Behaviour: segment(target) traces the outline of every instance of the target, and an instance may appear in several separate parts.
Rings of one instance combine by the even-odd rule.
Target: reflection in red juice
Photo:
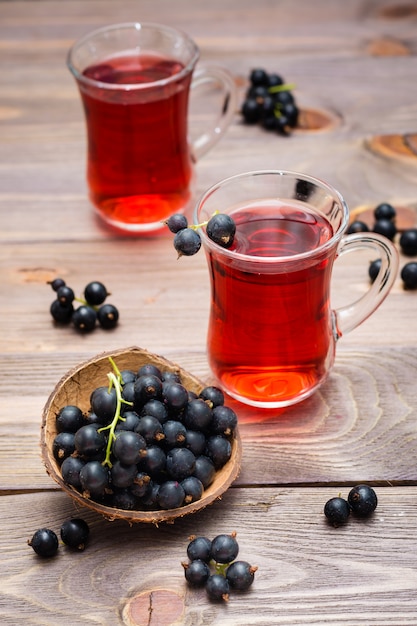
[[[212,299],[208,338],[210,365],[219,382],[235,397],[247,398],[257,402],[280,402],[306,395],[323,380],[334,357],[331,312],[329,302],[330,276],[335,252],[328,252],[312,259],[301,260],[296,263],[281,263],[284,269],[271,269],[269,262],[244,264],[237,259],[233,260],[209,249],[208,256],[212,285]],[[333,233],[331,224],[324,218],[301,207],[271,204],[260,207],[243,207],[232,214],[237,224],[236,240],[232,250],[256,257],[289,257],[313,250],[331,238]]]
[[[135,97],[128,90],[112,91],[96,85],[81,89],[88,129],[88,162],[87,173],[92,201],[106,220],[130,224],[160,222],[173,213],[184,209],[190,199],[190,186],[192,171],[187,135],[187,118],[188,94],[191,77],[189,73],[169,85],[157,87],[159,96],[149,99],[145,96]],[[148,83],[169,78],[182,71],[183,65],[176,61],[153,55],[138,55],[113,57],[98,65],[90,66],[84,71],[84,75],[102,83],[117,84],[131,84]]]

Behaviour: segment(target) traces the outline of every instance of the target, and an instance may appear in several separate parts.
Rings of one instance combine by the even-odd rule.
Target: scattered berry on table
[[[85,333],[91,332],[98,324],[104,329],[112,329],[117,325],[119,318],[119,311],[113,304],[103,304],[109,294],[104,284],[98,281],[93,281],[87,284],[84,290],[84,298],[76,298],[73,289],[66,285],[65,281],[60,277],[48,282],[56,293],[56,299],[51,304],[50,309],[50,313],[52,317],[58,324],[67,325],[71,323],[79,331]],[[74,302],[79,302],[80,306],[75,309]]]
[[[382,235],[388,239],[393,241],[397,233],[397,229],[395,224],[392,220],[385,218],[379,218],[374,224],[373,228],[373,232]]]
[[[109,384],[96,387],[90,394],[88,410],[82,411],[78,406],[68,405],[59,408],[56,415],[56,435],[52,445],[53,454],[61,468],[62,479],[85,496],[108,506],[129,510],[171,510],[196,502],[202,498],[207,488],[230,459],[234,434],[237,426],[237,415],[222,403],[213,407],[213,402],[224,402],[222,391],[212,387],[203,388],[200,399],[183,385],[178,374],[173,377],[148,363],[137,371],[119,371],[113,359],[109,359],[112,369],[107,376]],[[220,410],[229,415],[227,419],[223,418],[221,428],[213,413]],[[212,397],[213,401],[202,399]]]
[[[402,267],[401,274],[401,278],[404,284],[405,289],[409,289],[412,290],[417,289],[417,262],[409,262]]]
[[[401,250],[404,255],[409,256],[417,256],[417,228],[411,228],[404,231],[401,235],[399,241],[399,245]]]
[[[234,589],[241,591],[246,591],[252,584],[254,580],[254,575],[258,568],[249,564],[247,561],[235,561],[230,564],[226,571],[226,577],[230,586]]]
[[[250,83],[241,107],[241,114],[245,123],[250,125],[261,124],[264,129],[286,135],[290,134],[293,128],[297,126],[299,114],[299,110],[292,92],[293,85],[286,83],[280,75],[273,73],[268,73],[264,68],[255,68],[250,72],[249,79]]]
[[[188,584],[193,587],[204,587],[210,600],[217,601],[228,601],[232,590],[242,592],[247,591],[253,583],[255,574],[258,568],[245,561],[235,561],[239,549],[235,532],[228,534],[219,534],[212,540],[205,536],[191,536],[187,549],[188,562],[182,563]]]
[[[339,496],[337,496],[332,498],[327,501],[324,507],[324,513],[329,523],[335,527],[337,527],[347,522],[351,510],[347,500]]]
[[[57,553],[59,545],[58,538],[55,532],[48,528],[42,528],[35,531],[35,532],[30,540],[28,540],[28,545],[32,547],[36,554],[41,557],[47,558],[55,556]]]
[[[60,534],[62,540],[64,544],[72,548],[82,551],[85,549],[89,536],[89,527],[85,520],[78,518],[73,518],[66,521],[61,525]]]
[[[368,270],[368,274],[371,281],[372,282],[374,282],[380,270],[382,262],[380,258],[374,260],[370,262]]]
[[[376,206],[374,210],[374,216],[377,221],[381,219],[385,219],[392,220],[396,217],[396,211],[394,207],[390,203],[384,202]]]
[[[365,222],[358,220],[354,220],[349,226],[347,230],[347,234],[350,234],[364,232],[369,232],[369,228],[367,224]]]
[[[373,488],[365,484],[359,484],[350,490],[348,497],[348,502],[354,514],[360,517],[365,517],[371,514],[376,509],[378,501],[377,496]]]
[[[206,592],[209,598],[214,601],[223,601],[227,602],[229,599],[229,594],[230,586],[228,581],[226,577],[220,574],[212,574],[208,579],[205,585]]]

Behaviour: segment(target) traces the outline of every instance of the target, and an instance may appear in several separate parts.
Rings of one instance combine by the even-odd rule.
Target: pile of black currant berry
[[[395,221],[397,213],[395,207],[385,202],[378,205],[374,210],[374,216],[375,220],[372,231],[382,235],[394,242],[398,239],[398,246],[403,255],[409,257],[417,256],[417,228],[409,228],[404,230],[400,233],[397,228]],[[401,269],[400,276],[405,289],[417,289],[417,262],[412,261],[405,264]],[[367,232],[370,230],[367,224],[360,220],[355,220],[350,225],[347,231],[349,233]],[[368,272],[371,281],[373,282],[378,274],[381,264],[381,259],[375,259],[370,263]]]
[[[85,520],[78,518],[73,518],[66,521],[61,525],[60,536],[63,543],[69,547],[81,551],[85,549],[89,536],[89,527]],[[48,528],[41,528],[36,530],[31,539],[27,542],[33,549],[38,556],[48,558],[56,555],[58,551],[59,545],[57,534],[52,530]]]
[[[292,92],[294,85],[285,83],[282,77],[275,73],[269,73],[262,69],[257,68],[252,70],[249,77],[250,85],[246,93],[241,109],[241,113],[246,124],[260,124],[267,130],[275,131],[283,135],[289,135],[297,125],[299,114],[299,110]]]
[[[165,223],[171,232],[175,234],[174,239],[174,246],[178,253],[178,258],[182,256],[191,256],[197,253],[201,247],[201,238],[197,230],[205,226],[207,236],[214,242],[225,248],[229,248],[233,245],[236,228],[235,222],[228,214],[216,213],[206,222],[198,225],[189,225],[186,216],[182,214],[175,214],[168,218]]]
[[[170,371],[162,371],[152,363],[142,365],[137,372],[130,370],[119,370],[111,357],[112,370],[108,374],[108,384],[94,389],[90,397],[90,409],[85,416],[79,407],[72,405],[63,406],[56,416],[57,434],[53,441],[52,452],[60,467],[63,480],[90,499],[115,508],[129,510],[166,510],[178,508],[201,499],[204,491],[214,481],[216,474],[231,458],[234,434],[237,424],[236,412],[224,405],[224,393],[215,386],[205,387],[198,396],[183,385],[178,374]]]
[[[348,500],[344,499],[340,495],[332,498],[326,502],[324,509],[324,513],[329,523],[336,527],[340,526],[348,521],[351,512],[358,517],[363,518],[367,517],[373,513],[377,507],[378,501],[377,496],[373,488],[365,484],[359,484],[351,489],[348,495]]]
[[[212,541],[204,536],[190,536],[190,542],[187,548],[187,554],[189,561],[182,564],[187,582],[192,587],[204,587],[210,600],[219,601],[228,601],[230,592],[234,590],[242,592],[247,591],[254,581],[254,575],[258,568],[249,564],[247,561],[235,560],[239,552],[239,548],[235,532],[228,534],[219,534]]]
[[[93,281],[87,284],[84,290],[84,298],[76,298],[73,289],[66,285],[65,281],[60,278],[56,278],[48,283],[56,293],[56,298],[52,303],[50,307],[50,312],[54,320],[61,324],[67,324],[72,323],[77,330],[84,332],[91,332],[96,326],[97,322],[104,329],[109,329],[113,328],[117,325],[119,318],[119,311],[115,306],[104,302],[109,294],[105,286],[100,281]],[[80,306],[74,308],[74,302],[79,302]]]

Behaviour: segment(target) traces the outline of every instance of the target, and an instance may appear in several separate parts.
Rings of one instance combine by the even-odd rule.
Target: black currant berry
[[[260,105],[255,97],[247,97],[243,103],[241,111],[245,124],[257,124],[260,120],[262,116],[262,110]]]
[[[60,432],[54,439],[52,445],[52,451],[55,459],[60,463],[62,463],[64,459],[70,456],[75,450],[75,445],[74,441],[75,437],[74,433],[68,432]]]
[[[347,501],[339,496],[338,497],[334,497],[327,501],[324,508],[324,513],[329,523],[336,527],[337,527],[347,522],[350,514],[350,507]]]
[[[187,448],[180,447],[169,450],[166,457],[166,469],[170,476],[175,480],[180,481],[193,474],[195,467],[196,459],[194,454]]]
[[[186,216],[182,214],[173,214],[164,222],[168,227],[171,232],[175,234],[179,231],[188,227],[188,221]]]
[[[182,506],[184,501],[185,495],[183,487],[175,480],[167,480],[160,485],[158,492],[157,501],[160,507],[165,510],[177,508]]]
[[[371,282],[374,282],[380,270],[382,262],[381,259],[377,259],[373,261],[372,261],[369,266],[368,271],[369,278],[371,279]]]
[[[174,237],[174,246],[178,254],[178,258],[182,256],[191,256],[195,254],[200,250],[201,246],[201,239],[199,233],[194,230],[190,228],[186,228],[177,232]]]
[[[74,442],[75,448],[79,455],[89,458],[95,457],[105,449],[107,442],[106,435],[102,432],[100,432],[95,424],[86,424],[77,430],[74,437]]]
[[[262,68],[255,68],[250,72],[249,79],[251,83],[251,84],[255,86],[260,85],[269,85],[269,80],[268,73]]]
[[[211,560],[211,540],[204,536],[198,536],[196,537],[192,537],[190,542],[187,547],[187,555],[191,562],[198,559],[207,563]]]
[[[55,556],[58,550],[59,545],[57,536],[55,532],[47,528],[41,528],[36,531],[33,535],[31,539],[27,542],[29,546],[31,546],[37,555],[41,557],[47,558]]]
[[[197,559],[187,563],[182,563],[184,570],[185,577],[189,585],[193,587],[203,587],[207,582],[210,576],[210,569],[206,562],[202,560]]]
[[[404,231],[400,236],[399,243],[402,253],[407,256],[417,256],[417,228],[412,228]]]
[[[218,434],[209,437],[207,441],[206,450],[206,454],[212,461],[216,469],[216,470],[220,469],[230,460],[232,452],[232,447],[230,441],[222,435]]]
[[[354,514],[361,517],[365,517],[371,514],[376,509],[378,501],[377,496],[373,488],[364,484],[360,484],[351,489],[348,496],[348,502]]]
[[[113,453],[118,460],[125,465],[136,465],[141,459],[144,456],[146,448],[146,443],[144,438],[138,433],[130,431],[119,431],[117,434],[112,447]]]
[[[47,284],[51,285],[52,289],[56,292],[57,292],[59,288],[66,285],[65,281],[64,280],[60,278],[56,278],[56,279],[47,282]]]
[[[75,433],[84,423],[84,419],[83,414],[80,408],[76,406],[72,405],[67,405],[61,408],[56,417],[56,425],[58,432],[70,432]]]
[[[394,222],[389,219],[385,218],[381,218],[376,221],[373,228],[373,232],[381,235],[387,238],[392,241],[397,233],[397,229]]]
[[[103,329],[110,329],[114,328],[117,324],[119,319],[119,310],[113,305],[108,303],[102,305],[97,312],[97,318],[100,325]]]
[[[254,575],[258,568],[255,566],[251,566],[247,561],[235,561],[226,569],[226,577],[231,587],[236,590],[245,591],[251,586],[254,580]]]
[[[212,420],[210,426],[210,430],[215,434],[221,434],[227,436],[231,436],[236,428],[238,421],[237,415],[234,410],[227,406],[217,406],[213,408],[212,415]]]
[[[204,487],[200,480],[194,476],[190,476],[181,481],[181,485],[184,490],[185,494],[184,503],[187,504],[200,500],[202,496],[204,491]]]
[[[83,332],[88,332],[92,331],[95,327],[97,319],[97,314],[95,310],[89,306],[85,305],[82,305],[76,309],[72,315],[72,322],[75,328]]]
[[[213,408],[224,404],[224,395],[223,391],[219,388],[215,386],[207,386],[200,392],[199,397],[208,402],[209,406]]]
[[[229,597],[230,586],[228,580],[223,575],[219,574],[212,574],[206,582],[205,586],[206,592],[210,600],[217,601],[228,601]]]
[[[69,456],[62,461],[61,470],[62,478],[66,484],[70,485],[79,490],[81,489],[80,472],[86,462],[78,457]]]
[[[201,455],[196,458],[195,465],[193,475],[197,477],[202,483],[205,489],[214,481],[216,471],[213,462],[206,455]]]
[[[404,288],[412,290],[417,288],[417,262],[410,262],[403,266],[400,275],[404,285]]]
[[[104,284],[98,281],[94,281],[87,284],[84,291],[84,297],[88,305],[96,306],[101,305],[109,294]]]
[[[381,203],[375,208],[374,212],[374,216],[376,220],[385,219],[389,220],[393,220],[396,216],[396,210],[391,204],[387,203]]]
[[[73,518],[66,521],[61,525],[60,534],[63,543],[72,548],[82,551],[84,550],[89,536],[89,527],[86,521],[79,518]]]
[[[225,248],[230,248],[233,243],[236,230],[236,226],[234,220],[228,215],[219,213],[212,216],[208,222],[206,228],[207,235],[212,241]]]
[[[103,496],[106,490],[109,486],[109,474],[107,468],[104,467],[101,462],[93,460],[86,463],[82,468],[80,472],[80,483],[85,496],[94,498]]]
[[[354,220],[349,226],[346,232],[349,234],[364,232],[368,232],[370,230],[369,229],[368,225],[364,222],[359,220]]]
[[[212,540],[211,549],[211,558],[218,563],[226,564],[235,560],[239,551],[239,546],[236,537],[236,532],[231,534],[221,534],[217,536]]]
[[[113,386],[110,390],[107,386],[100,386],[95,389],[90,396],[90,403],[92,411],[103,424],[106,424],[112,421],[114,417],[117,405],[117,396],[116,391]]]
[[[74,313],[74,309],[72,303],[69,306],[63,305],[57,300],[55,300],[51,303],[50,310],[51,315],[56,322],[63,324],[68,324],[71,322],[73,313]]]

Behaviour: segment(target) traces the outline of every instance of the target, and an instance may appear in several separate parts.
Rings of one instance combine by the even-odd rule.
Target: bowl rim
[[[142,348],[133,346],[129,347],[102,352],[80,363],[66,372],[60,379],[49,396],[42,412],[41,436],[40,441],[42,458],[46,471],[57,484],[76,502],[97,512],[109,520],[123,519],[131,523],[152,523],[156,525],[163,522],[172,522],[176,519],[202,510],[220,498],[237,478],[241,469],[242,444],[238,426],[235,430],[231,440],[232,448],[232,454],[225,466],[216,472],[216,476],[212,484],[205,490],[201,499],[178,508],[167,510],[127,510],[104,505],[86,497],[74,487],[64,482],[60,471],[60,467],[53,455],[50,445],[53,440],[53,435],[57,434],[55,419],[59,403],[57,399],[64,395],[65,388],[69,381],[74,381],[88,369],[98,368],[111,358],[122,363],[126,361],[145,358],[154,362],[164,369],[179,372],[186,380],[184,384],[188,390],[191,383],[192,391],[200,390],[206,386],[202,381],[176,363]],[[98,385],[94,383],[91,391]],[[119,369],[126,369],[122,366],[118,365]],[[142,363],[137,363],[138,369]],[[109,362],[109,371],[111,367]]]

